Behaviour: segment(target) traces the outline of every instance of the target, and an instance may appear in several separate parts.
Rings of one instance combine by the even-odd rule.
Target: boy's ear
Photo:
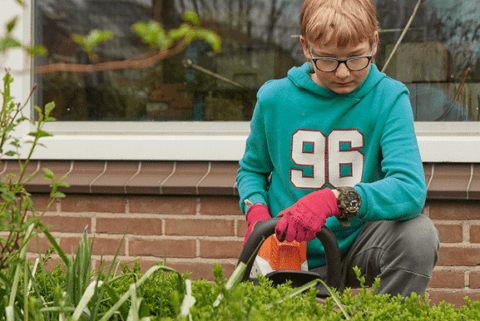
[[[302,37],[304,36],[300,36],[300,42],[301,42],[304,54],[304,55],[306,58],[308,62],[309,60],[310,62],[311,58],[308,48],[308,44],[305,38]]]
[[[379,41],[379,35],[377,31],[376,30],[374,37],[374,46],[372,55],[375,57],[377,52]]]

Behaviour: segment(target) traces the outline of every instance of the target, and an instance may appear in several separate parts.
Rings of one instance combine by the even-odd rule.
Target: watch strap
[[[337,218],[344,227],[348,227],[351,225],[348,219],[357,216],[360,209],[362,203],[361,198],[357,191],[352,187],[340,187],[336,189],[339,193],[337,200],[337,205],[341,213]]]

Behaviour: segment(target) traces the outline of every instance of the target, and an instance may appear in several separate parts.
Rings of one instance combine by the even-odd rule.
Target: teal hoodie
[[[309,63],[289,70],[287,78],[267,82],[258,90],[257,103],[251,123],[251,132],[247,140],[244,156],[241,160],[237,178],[241,209],[246,213],[245,199],[268,206],[273,217],[305,195],[315,190],[345,186],[353,186],[362,198],[362,205],[357,217],[350,219],[351,227],[343,227],[334,216],[328,219],[326,225],[336,234],[342,254],[347,251],[366,222],[380,220],[408,220],[418,215],[424,206],[426,191],[424,173],[414,130],[412,111],[407,88],[401,83],[386,76],[372,63],[368,76],[362,84],[349,94],[338,94],[316,84],[309,76]],[[319,240],[312,240],[307,247],[308,268],[314,268],[325,264],[324,250]]]

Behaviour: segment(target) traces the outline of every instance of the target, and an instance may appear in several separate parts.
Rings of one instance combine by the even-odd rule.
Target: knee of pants
[[[398,239],[394,242],[384,258],[389,262],[385,262],[386,267],[401,268],[430,276],[432,270],[436,263],[438,258],[439,243],[438,232],[434,225],[429,218],[423,215],[420,215],[415,218],[408,221],[398,222],[396,227],[400,229],[398,235]]]

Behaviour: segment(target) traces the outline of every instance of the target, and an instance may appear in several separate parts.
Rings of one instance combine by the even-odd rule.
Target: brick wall
[[[93,263],[98,266],[101,257],[108,262],[112,260],[126,231],[125,238],[119,252],[119,259],[127,263],[139,259],[142,268],[146,269],[167,257],[167,265],[181,272],[190,271],[192,279],[213,279],[212,270],[214,263],[220,263],[225,270],[225,275],[229,276],[235,267],[242,248],[243,237],[246,231],[246,223],[238,205],[238,192],[235,181],[239,164],[235,162],[119,161],[42,161],[31,161],[27,174],[38,172],[44,167],[50,168],[58,177],[66,175],[66,181],[71,187],[62,191],[68,193],[66,198],[57,201],[44,216],[42,223],[52,225],[51,232],[65,251],[70,254],[74,253],[85,227],[90,236],[95,236]],[[463,304],[463,297],[468,296],[474,300],[480,300],[480,164],[425,163],[424,167],[427,186],[427,202],[423,212],[433,220],[439,231],[441,243],[438,263],[434,270],[432,279],[427,290],[428,296],[435,304],[443,300],[458,305]],[[27,190],[33,194],[36,209],[44,208],[47,202],[50,182],[42,179],[40,174],[27,185]],[[3,161],[0,165],[0,179],[9,173],[18,171],[18,161]],[[48,241],[40,236],[40,250],[45,251],[49,246]],[[32,258],[37,247],[32,243],[30,249]],[[59,262],[58,256],[51,263]]]
[[[441,244],[438,263],[433,272],[432,279],[429,284],[427,291],[431,300],[436,303],[444,300],[457,306],[464,304],[463,297],[468,296],[471,300],[480,301],[480,201],[433,200],[428,200],[423,212],[430,217],[438,229]]]
[[[43,217],[42,223],[51,226],[50,231],[64,251],[69,255],[75,252],[85,226],[90,237],[94,235],[93,262],[97,267],[101,258],[111,263],[125,233],[125,239],[120,249],[118,259],[127,263],[138,259],[142,268],[146,269],[167,258],[167,265],[182,273],[189,271],[193,280],[201,278],[213,280],[212,270],[214,263],[220,263],[225,270],[225,275],[230,276],[242,251],[242,244],[246,229],[244,215],[240,212],[237,197],[151,196],[115,196],[70,194],[65,198],[57,201]],[[34,208],[44,208],[48,200],[48,195],[37,193],[34,197]],[[46,237],[40,237],[41,250],[45,251],[50,245]],[[37,252],[37,245],[32,243],[29,250],[33,252]],[[55,264],[60,260],[55,255],[51,265]]]
[[[93,264],[97,265],[102,257],[110,263],[119,246],[125,232],[125,239],[119,253],[119,261],[132,262],[138,259],[142,268],[146,269],[167,257],[167,265],[183,273],[189,270],[192,279],[202,278],[212,280],[213,263],[221,263],[227,277],[231,274],[239,257],[246,228],[244,217],[238,207],[238,197],[200,196],[148,196],[132,195],[128,196],[71,194],[53,205],[43,219],[43,223],[51,225],[51,231],[63,249],[69,254],[74,253],[85,226],[90,236],[95,236],[93,251]],[[473,300],[480,300],[480,201],[455,201],[429,200],[423,212],[431,218],[439,230],[441,245],[438,263],[434,270],[432,279],[427,290],[428,297],[435,303],[445,300],[458,306],[463,304],[463,297],[468,296]],[[34,195],[35,205],[39,208],[47,203],[47,196],[42,194]],[[49,242],[41,237],[41,250],[46,250]],[[35,251],[36,246],[32,243],[31,250]]]

